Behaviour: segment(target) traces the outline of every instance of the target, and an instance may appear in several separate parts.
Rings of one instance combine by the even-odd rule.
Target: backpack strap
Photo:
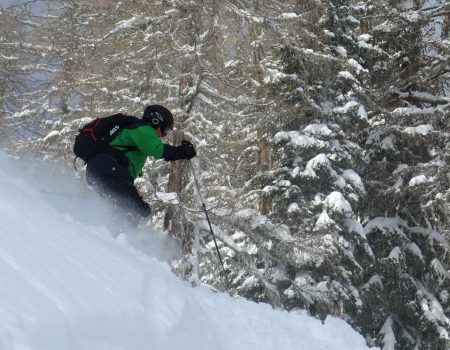
[[[94,132],[95,127],[97,127],[100,122],[101,121],[99,117],[96,117],[92,122],[88,124],[90,126],[79,129],[78,128],[79,132],[81,132],[88,133],[92,139],[93,141],[97,142],[98,139],[97,138]]]

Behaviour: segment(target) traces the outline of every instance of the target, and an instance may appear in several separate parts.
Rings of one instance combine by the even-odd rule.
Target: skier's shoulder
[[[121,126],[120,128],[124,131],[127,130],[131,131],[139,128],[144,127],[147,133],[152,131],[153,128],[150,127],[148,128],[145,127],[150,126],[142,119],[131,115],[127,115],[122,113],[117,113],[109,116],[110,120],[115,122]]]
[[[141,119],[138,119],[137,121],[131,124],[122,131],[122,134],[131,136],[136,142],[143,143],[147,143],[147,142],[159,140],[159,138],[155,129],[147,123]]]

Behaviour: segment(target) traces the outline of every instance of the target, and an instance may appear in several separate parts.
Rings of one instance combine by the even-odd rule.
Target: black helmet
[[[173,116],[171,112],[166,108],[160,105],[150,105],[145,108],[143,118],[145,121],[149,123],[152,127],[156,129],[160,127],[163,134],[172,129],[174,124]]]

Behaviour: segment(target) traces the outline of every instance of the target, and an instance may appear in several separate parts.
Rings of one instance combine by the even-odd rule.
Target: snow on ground
[[[216,293],[205,287],[192,287],[175,276],[164,259],[168,241],[163,234],[152,231],[147,227],[114,238],[107,226],[98,222],[108,218],[104,204],[88,192],[81,190],[80,182],[73,177],[70,170],[62,168],[58,171],[29,165],[19,167],[0,152],[0,277],[0,350],[71,350],[206,349],[288,349],[331,349],[336,350],[367,349],[364,339],[342,320],[329,317],[324,323],[301,312],[276,311],[267,305],[234,298],[222,293]],[[150,237],[139,247],[135,236],[145,233]]]

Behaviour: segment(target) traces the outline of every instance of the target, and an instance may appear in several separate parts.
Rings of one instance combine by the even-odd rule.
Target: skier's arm
[[[163,144],[161,140],[157,135],[155,129],[145,126],[133,130],[131,134],[134,142],[140,151],[147,156],[151,156],[156,159],[160,159],[162,158],[167,161],[173,161],[181,159],[190,159],[196,156],[196,152],[194,147],[189,141],[182,141],[182,146],[172,146],[167,144]]]
[[[149,126],[145,126],[138,128],[131,131],[130,134],[135,144],[139,151],[147,156],[151,156],[156,159],[161,159],[163,154],[164,146],[161,140],[157,135],[154,129]]]

